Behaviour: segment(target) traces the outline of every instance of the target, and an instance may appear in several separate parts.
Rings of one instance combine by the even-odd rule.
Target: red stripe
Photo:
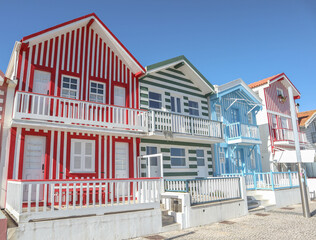
[[[23,81],[20,79],[21,70],[22,62],[22,57],[23,53],[21,50],[19,53],[18,65],[17,74],[17,78],[19,81]]]
[[[98,52],[97,53],[98,38],[99,40],[98,34],[95,34],[95,45],[94,43],[95,48],[93,49],[94,53],[94,61],[93,76],[97,76],[96,73],[97,60],[97,56]]]
[[[41,56],[42,48],[42,43],[39,43],[38,46],[37,56],[37,60],[36,64],[38,65],[42,65],[40,62],[41,57],[39,56]]]
[[[105,68],[108,66],[105,65],[106,61],[105,63],[106,59],[106,47],[107,47],[105,43],[103,43],[103,78],[106,79],[108,78],[105,76]]]
[[[63,182],[82,181],[109,181],[126,180],[158,180],[162,178],[156,177],[152,177],[150,178],[118,178],[114,179],[106,178],[87,179],[70,179],[56,180],[52,179],[52,180],[46,179],[43,181],[48,182],[54,182],[58,181]],[[44,180],[31,180],[13,179],[8,179],[8,181],[13,182],[39,182]]]
[[[26,84],[27,74],[27,70],[29,58],[29,52],[30,50],[29,46],[26,50],[24,65],[24,70],[22,82],[22,88],[19,90],[26,90]]]
[[[57,96],[60,96],[61,95],[60,91],[61,85],[61,76],[60,72],[62,64],[63,50],[63,44],[65,36],[64,33],[61,37],[60,46],[60,50],[59,63],[59,67],[57,71],[59,71],[58,78],[57,80],[56,78],[57,84]]]
[[[83,60],[84,52],[83,54],[84,43],[84,39],[85,29],[86,28],[82,27],[81,36],[81,44],[80,49],[81,47],[80,54],[80,65],[79,69],[80,77],[81,75],[82,76],[82,72],[85,73],[83,66]],[[83,97],[82,93],[83,94],[82,92],[83,90],[81,86],[80,88],[79,93],[81,97],[82,95]],[[85,80],[85,76],[82,77],[81,77],[81,81],[84,81]],[[85,54],[85,60],[87,59]],[[85,84],[83,84],[79,85],[82,86]],[[84,98],[82,97],[82,101]],[[86,61],[85,64],[86,66]]]
[[[12,127],[11,130],[10,147],[9,157],[8,164],[8,175],[7,179],[12,179],[13,175],[14,158],[15,152],[16,133],[17,129],[16,127]]]
[[[58,133],[59,132],[55,131],[54,136],[54,144],[53,159],[53,168],[52,179],[56,179],[57,163],[57,143]]]
[[[55,41],[54,45],[55,43],[54,54],[53,52],[54,56],[54,59],[53,68],[55,71],[56,74],[56,71],[58,71],[56,64],[57,66],[57,57],[58,47],[58,43],[59,37],[57,37],[56,36]],[[58,79],[56,79],[56,75],[54,73],[54,81],[52,82],[51,95],[55,95],[55,86],[57,83],[57,87],[58,87]],[[50,60],[50,64],[51,64],[52,56],[51,54]],[[51,45],[51,53],[52,51],[53,45],[52,47]],[[57,88],[57,92],[58,92],[58,88]]]
[[[66,34],[65,52],[65,54],[64,65],[62,69],[69,71],[68,70],[67,65],[69,64],[68,61],[68,55],[69,41],[69,37],[70,35],[68,31]]]
[[[101,77],[101,62],[102,62],[101,60],[103,56],[103,53],[101,52],[102,50],[102,40],[100,37],[99,42],[99,49],[98,53],[99,57],[98,66],[98,75],[96,76]]]
[[[46,66],[46,62],[47,50],[48,41],[46,41],[45,40],[44,45],[43,59],[42,64],[44,66]]]
[[[57,55],[56,56],[56,52],[54,53],[52,53],[52,51],[54,42],[53,39],[54,41],[53,37],[51,40],[50,38],[50,43],[49,54],[48,52],[49,56],[48,61],[48,66],[51,67],[52,59],[52,54],[55,54],[55,58],[53,59],[55,59]],[[52,67],[55,67],[55,63],[54,66]]]
[[[74,40],[74,31],[75,33],[74,29],[71,33],[71,41],[70,45],[71,43],[70,56],[69,71],[74,72],[72,68],[73,60],[73,56],[74,52],[73,54]]]
[[[82,46],[79,46],[79,41],[80,37],[79,32],[80,32],[80,28],[79,28],[75,31],[77,31],[76,34],[76,42],[75,57],[74,71],[77,72],[77,66],[79,54],[79,48]],[[81,57],[80,55],[80,61],[82,58],[82,56]],[[81,56],[82,54],[82,50],[81,52],[80,50]],[[79,89],[79,93],[80,95],[80,91]],[[80,70],[79,73],[81,73]]]

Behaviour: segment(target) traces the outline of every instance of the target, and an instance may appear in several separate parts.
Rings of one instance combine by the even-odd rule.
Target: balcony
[[[40,124],[48,124],[52,126],[59,126],[59,127],[67,125],[67,128],[81,128],[86,127],[86,130],[94,130],[98,131],[103,130],[124,132],[141,133],[148,133],[148,115],[147,111],[97,103],[66,98],[18,91],[16,93],[13,114],[13,122],[22,124],[25,126],[35,121],[40,121]]]
[[[248,144],[261,144],[259,130],[258,126],[248,125],[237,122],[238,123],[233,123],[226,126],[226,131],[227,143],[230,144],[235,144],[239,143]]]
[[[223,139],[222,128],[222,124],[223,123],[202,118],[189,116],[173,113],[168,112],[156,111],[152,110],[149,114],[149,130],[152,135],[160,136],[159,135],[172,138],[176,135],[177,137],[190,139],[197,138],[204,139],[208,141],[219,142]]]
[[[6,209],[14,217],[17,223],[22,223],[32,221],[83,216],[99,215],[129,211],[145,210],[151,208],[159,209],[161,185],[161,178],[136,178],[134,179],[99,179],[51,180],[7,180],[7,186]]]
[[[272,129],[274,140],[274,144],[277,145],[287,145],[294,146],[294,133],[292,129],[276,128],[278,129]],[[300,145],[301,144],[306,144],[307,142],[306,134],[302,132],[298,132]]]

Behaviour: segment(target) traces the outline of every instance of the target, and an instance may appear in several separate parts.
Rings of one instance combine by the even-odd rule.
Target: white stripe
[[[132,108],[133,107],[132,100],[132,96],[133,92],[132,83],[131,75],[130,73],[129,86],[130,92],[129,96],[130,100],[130,107]],[[133,94],[136,95],[136,94],[137,93]],[[127,70],[126,73],[127,75]]]
[[[75,59],[75,54],[76,56],[75,51],[75,50],[77,46],[76,45],[77,36],[76,35],[77,31],[75,29],[74,32],[74,36],[73,43],[73,47],[72,62],[72,70],[70,71],[74,72],[75,71],[74,69]]]
[[[18,179],[19,166],[20,152],[21,135],[21,128],[19,127],[17,127],[16,140],[15,145],[14,162],[14,166],[13,179]]]
[[[128,70],[127,72],[128,68],[125,64],[125,83],[128,83]]]
[[[43,65],[43,58],[44,46],[44,42],[42,42],[41,47],[40,61],[39,65],[43,66],[41,65]]]
[[[98,177],[100,180],[101,176],[101,135],[99,135],[99,142],[98,155],[99,153],[98,160],[98,166],[99,164],[98,169]]]
[[[98,77],[98,72],[99,68],[98,70],[99,62],[99,56],[100,54],[99,49],[99,45],[100,37],[98,37],[97,40],[97,47],[96,45],[97,49],[97,53],[95,54],[97,54],[96,59],[96,64],[95,62],[96,66],[96,77]]]
[[[35,51],[34,55],[35,53],[34,60],[34,64],[37,64],[38,48],[38,45],[35,45]]]
[[[64,146],[63,151],[63,179],[66,179],[66,164],[67,148],[67,132],[64,132],[64,141],[63,148]]]
[[[84,39],[82,44],[83,44],[82,60],[83,65],[82,63],[83,68],[85,65],[85,53],[86,45],[85,47],[86,39],[86,31],[83,31],[82,34],[84,34]],[[83,100],[83,90],[84,74],[84,69],[82,69],[82,73],[81,88],[81,98],[79,99]],[[84,30],[86,30],[86,27],[84,27]],[[80,38],[81,40],[81,37]],[[78,65],[79,67],[79,64]]]
[[[101,55],[100,53],[101,59],[101,65],[100,74],[100,78],[103,78],[103,65],[104,51],[104,43],[102,42],[102,38],[101,41]]]
[[[53,173],[53,162],[54,146],[54,131],[51,131],[51,136],[50,151],[50,157],[49,172],[49,179],[52,179]]]
[[[133,77],[134,85],[134,108],[138,107],[137,106],[136,104],[137,96],[136,98],[137,93],[136,95],[137,92],[136,89],[137,91],[136,83],[136,79],[137,78]]]
[[[56,39],[57,38],[53,38],[52,48],[51,63],[51,68],[53,68],[54,64],[55,49]]]
[[[111,71],[112,61],[112,56],[111,58],[112,54],[110,50],[110,54],[109,52],[110,56],[109,69],[109,73],[108,77],[109,81],[109,104],[112,104],[111,99],[111,91],[112,93],[111,88],[111,81],[112,81],[111,77],[112,69]]]
[[[109,163],[110,161],[109,172],[109,177],[111,180],[112,176],[112,136],[110,136],[110,145],[109,143],[110,150],[110,154],[109,158],[110,156],[110,160]]]
[[[95,64],[94,60],[95,52],[95,45],[96,33],[94,33],[93,37],[94,38],[90,40],[93,41],[92,44],[92,50],[91,48],[92,54],[91,52],[92,56],[91,71],[91,76],[94,76],[93,72],[94,68],[94,64]],[[88,79],[87,80],[88,82]]]
[[[45,66],[48,67],[49,54],[50,50],[49,52],[50,46],[50,38],[47,42],[47,48],[46,55]]]
[[[61,35],[58,39],[58,46],[56,59],[56,63],[55,70],[56,68],[55,77],[55,86],[54,95],[57,96],[58,79],[59,69],[60,53],[61,43]],[[55,45],[56,43],[56,38],[55,40]]]
[[[113,81],[116,81],[116,56],[114,53],[113,61],[112,65],[113,63],[113,74],[112,72],[113,76]],[[112,57],[111,60],[112,62]]]
[[[81,49],[81,28],[79,28],[79,33],[78,38],[79,38],[77,50],[78,52],[77,67],[77,73],[79,73],[80,61],[80,57],[81,51],[80,53]]]
[[[89,27],[88,46],[87,61],[87,68],[86,83],[86,99],[88,99],[88,90],[89,74],[89,68],[90,62],[89,58],[90,54],[90,46],[91,34],[91,30]]]
[[[71,41],[72,43],[71,38],[72,38],[71,35],[72,37],[72,32],[69,32],[69,36],[68,49],[67,64],[67,71],[69,71],[70,60],[71,46]]]
[[[107,79],[109,79],[108,75],[107,77],[107,72],[108,58],[108,47],[106,44],[105,58],[104,69],[105,67],[105,76],[103,76]]]
[[[32,53],[32,49],[33,49],[31,45],[28,58],[28,66],[27,73],[26,84],[25,91],[27,92],[29,87],[29,83],[30,73],[31,65]]]
[[[136,169],[137,171],[136,167],[137,169],[136,163],[137,163],[136,159],[137,161],[137,157],[136,148],[137,148],[136,144],[136,140],[137,139],[133,138],[133,154],[134,162],[133,160],[134,168],[134,173],[133,177],[136,178]]]
[[[64,36],[63,48],[62,57],[62,64],[61,69],[64,70],[64,66],[65,54],[65,48],[66,38],[66,34],[62,35]]]
[[[61,138],[61,131],[58,131],[57,140],[57,149],[56,164],[56,179],[59,179],[60,165],[60,150],[61,142],[60,144]]]
[[[107,136],[104,136],[104,178],[107,178]]]
[[[120,65],[120,61],[118,58],[117,69],[117,74],[118,72],[117,76],[117,80],[119,83],[121,79],[120,78],[120,71],[121,73]]]
[[[19,83],[19,88],[20,92],[22,89],[22,85],[24,74],[25,57],[25,51],[23,51],[22,57],[22,61],[21,65],[22,63],[20,76]]]

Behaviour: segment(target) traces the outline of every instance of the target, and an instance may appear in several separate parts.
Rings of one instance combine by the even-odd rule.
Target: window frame
[[[105,104],[106,102],[106,83],[93,80],[90,80],[89,83],[89,100],[90,102],[101,103]],[[101,94],[97,93],[92,93],[91,90],[92,86],[91,88],[91,83],[94,83],[103,85],[104,89],[102,90],[104,90],[103,97],[103,102],[92,101],[91,99],[91,95],[101,96]],[[98,89],[98,87],[95,88]]]
[[[253,119],[254,121],[252,112],[249,112],[247,115],[248,123],[249,125],[253,125],[254,124]]]
[[[192,100],[189,99],[188,101],[188,105],[189,115],[195,117],[199,117],[200,115],[200,106],[199,101],[194,100],[190,99]],[[190,107],[190,102],[194,102],[197,103],[197,107],[196,108],[191,106]],[[197,115],[195,115],[191,114],[190,110],[192,109],[197,111]]]
[[[284,94],[283,89],[277,87],[276,90],[278,98],[279,96],[284,97]],[[277,93],[280,92],[281,94],[281,95]]]
[[[113,105],[121,107],[126,107],[127,105],[127,88],[123,86],[118,85],[114,85],[113,88]],[[124,105],[120,106],[122,105],[119,105],[115,104],[115,89],[118,89],[116,88],[124,89]]]
[[[70,154],[70,173],[96,173],[95,164],[95,154],[96,156],[95,147],[95,140],[83,139],[79,139],[73,138],[75,139],[71,139]],[[88,170],[83,167],[85,165],[84,161],[85,161],[86,154],[82,152],[80,153],[81,157],[81,168],[80,170],[76,169],[74,169],[74,159],[75,155],[79,155],[74,153],[74,149],[76,141],[81,143],[81,147],[82,151],[84,149],[85,151],[85,147],[82,146],[83,143],[90,143],[92,144],[91,155],[91,170]]]
[[[157,109],[162,110],[163,106],[163,94],[156,91],[149,91],[148,94],[148,104],[149,108]],[[150,97],[150,93],[152,93],[160,95],[160,100],[152,99]],[[153,107],[150,105],[151,101],[160,103],[160,108]]]
[[[176,96],[172,95],[170,97],[170,108],[171,106],[170,110],[171,112],[181,114],[182,112],[183,107],[182,100],[180,96]],[[174,103],[174,109],[173,111],[172,106]],[[174,101],[171,100],[173,99]]]
[[[64,75],[63,73],[62,77],[61,84],[60,96],[65,98],[74,99],[79,99],[80,87],[80,78],[68,75]],[[64,82],[64,78],[69,78],[71,82],[71,79],[76,79],[77,81],[77,89],[75,90],[70,88],[66,88],[63,86]],[[65,89],[69,91],[76,91],[76,98],[71,98],[73,97],[67,96],[68,97],[63,96],[63,90]],[[71,84],[70,81],[69,84]]]
[[[146,155],[149,155],[158,154],[158,147],[156,146],[146,146]],[[151,157],[146,159],[150,160],[150,166],[159,166],[158,157]],[[156,153],[148,153],[149,148],[153,149],[154,148]],[[157,164],[152,164],[155,160]],[[147,161],[147,166],[149,166],[148,162]]]
[[[221,105],[217,104],[215,104],[214,109],[215,107],[215,111],[216,121],[222,121],[222,116]],[[217,107],[219,110],[219,119],[217,115],[218,112],[217,111]]]
[[[204,149],[196,149],[196,154],[197,166],[200,167],[205,167],[206,166],[205,151]],[[198,159],[202,159],[203,158],[204,165],[199,165],[198,163]],[[202,151],[203,153],[203,157],[198,157],[198,151]]]
[[[174,147],[170,148],[170,162],[171,168],[186,168],[187,166],[187,152],[186,148],[185,148]],[[172,158],[184,158],[184,163],[186,164],[182,165],[173,165],[172,162]],[[172,156],[172,149],[179,149],[184,150],[184,156]]]

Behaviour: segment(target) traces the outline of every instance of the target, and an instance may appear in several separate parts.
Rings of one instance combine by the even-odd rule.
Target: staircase
[[[249,212],[261,211],[261,210],[265,211],[269,211],[275,208],[276,206],[276,205],[270,202],[270,200],[263,198],[265,197],[259,194],[256,194],[252,196],[247,196],[247,200],[248,208]]]
[[[172,216],[172,211],[165,210],[163,204],[161,204],[162,228],[162,232],[173,231],[180,230],[181,228],[181,224],[176,222],[175,223],[174,216]]]

